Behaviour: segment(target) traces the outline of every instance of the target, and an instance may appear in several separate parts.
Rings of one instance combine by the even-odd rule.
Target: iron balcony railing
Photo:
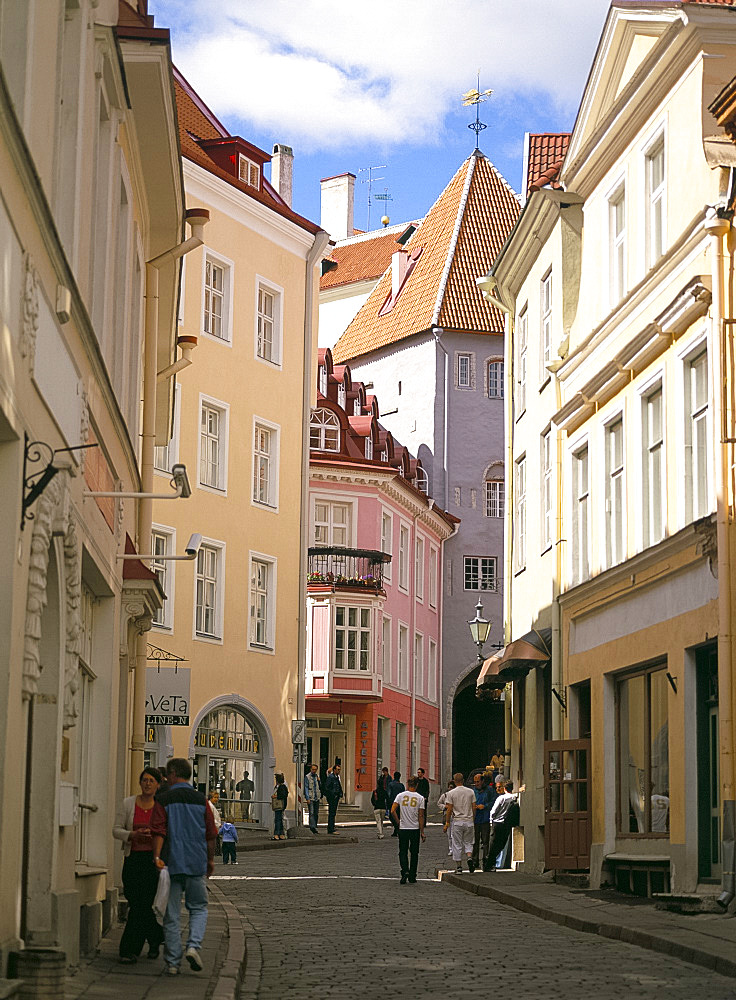
[[[391,561],[391,555],[377,550],[355,549],[337,546],[318,546],[308,548],[308,586],[313,587],[325,586],[336,588],[363,588],[371,590],[383,590],[383,565]]]

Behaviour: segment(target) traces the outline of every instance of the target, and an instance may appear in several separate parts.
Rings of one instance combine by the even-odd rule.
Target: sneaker
[[[452,857],[452,851],[450,850],[447,855],[448,857]]]
[[[180,970],[179,967],[171,965],[166,965],[165,970],[165,974],[169,976],[175,976],[180,974]]]
[[[458,874],[462,873],[463,869],[462,868],[462,864],[457,864],[456,869],[456,873]]]
[[[476,869],[476,863],[472,860],[468,859],[468,869],[470,873],[473,873]]]
[[[407,883],[407,875],[403,874],[402,875],[400,879],[400,884],[403,885]]]
[[[416,877],[409,877],[408,880],[409,884],[416,884],[417,880]]]
[[[133,955],[124,955],[119,958],[119,964],[132,965],[137,963],[137,957]]]
[[[193,971],[200,971],[203,969],[203,965],[199,951],[193,947],[188,947],[185,953],[185,957]]]

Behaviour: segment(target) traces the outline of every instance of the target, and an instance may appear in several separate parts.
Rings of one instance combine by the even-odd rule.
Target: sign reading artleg
[[[145,719],[146,725],[173,725],[188,726],[190,722],[189,716],[190,694],[190,668],[148,667],[147,672],[146,705],[145,705],[146,715]]]

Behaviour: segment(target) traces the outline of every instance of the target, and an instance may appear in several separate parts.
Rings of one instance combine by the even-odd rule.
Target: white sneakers
[[[193,971],[201,971],[203,968],[203,964],[198,950],[193,947],[188,947],[185,953],[185,957]]]

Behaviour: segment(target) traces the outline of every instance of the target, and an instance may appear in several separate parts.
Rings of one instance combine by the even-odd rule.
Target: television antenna
[[[377,166],[370,166],[366,168],[359,168],[358,173],[366,173],[369,175],[365,178],[361,178],[361,183],[367,184],[367,222],[366,231],[370,231],[370,222],[372,194],[372,186],[376,181],[385,180],[385,177],[378,177],[373,175],[373,171],[387,168],[387,165],[379,165]]]

